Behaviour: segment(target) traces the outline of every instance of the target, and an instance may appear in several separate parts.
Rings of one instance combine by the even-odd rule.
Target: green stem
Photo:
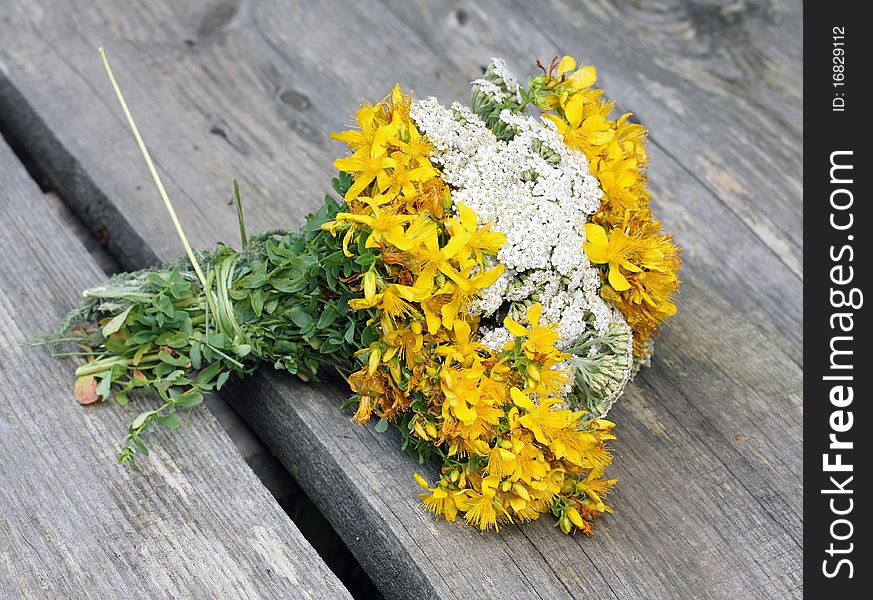
[[[112,86],[121,107],[155,184],[169,214],[188,257],[202,285],[206,289],[206,279],[185,234],[183,229],[146,146],[137,127],[112,70],[105,49],[101,47],[99,51]]]
[[[120,291],[114,291],[104,288],[97,288],[85,291],[83,295],[88,298],[117,299],[131,298],[144,299],[150,299],[154,297],[154,294],[138,292]]]
[[[133,365],[133,359],[129,358],[111,357],[111,358],[89,362],[89,363],[75,370],[75,375],[78,377],[98,373],[112,368],[117,365],[128,367]],[[150,363],[160,360],[157,354],[143,356],[138,363]]]
[[[233,182],[233,189],[236,206],[237,207],[238,219],[242,249],[246,248],[248,244],[241,200],[238,182],[234,177]]]

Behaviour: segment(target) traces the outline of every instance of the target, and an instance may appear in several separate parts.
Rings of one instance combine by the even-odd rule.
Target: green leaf
[[[139,414],[130,425],[130,428],[135,430],[141,427],[146,421],[150,416],[154,414],[154,411],[147,411]]]
[[[128,396],[126,392],[118,392],[115,396],[115,402],[121,406],[126,406],[129,401]]]
[[[100,382],[97,386],[96,391],[97,395],[105,399],[109,397],[111,389],[112,377],[111,369],[104,374]]]
[[[136,448],[136,450],[146,456],[150,455],[149,454],[149,450],[138,437],[133,439],[133,443]],[[134,463],[135,465],[135,460]]]
[[[211,382],[216,375],[222,368],[223,364],[219,361],[215,361],[217,362],[212,363],[200,371],[197,376],[198,383],[205,384]]]
[[[162,294],[157,297],[157,306],[160,311],[169,318],[173,318],[175,315],[175,311],[172,302],[168,296]]]
[[[218,377],[216,384],[216,389],[219,390],[222,388],[229,378],[231,372],[227,371],[223,371]]]
[[[264,307],[264,294],[263,289],[259,288],[251,295],[250,300],[251,305],[252,309],[256,316],[261,317]]]
[[[380,433],[387,431],[389,423],[386,418],[382,417],[377,423],[375,427],[375,430]]]
[[[200,369],[202,363],[201,348],[201,344],[198,342],[192,342],[191,347],[189,353],[189,357],[191,361],[192,367],[195,369]]]
[[[289,316],[294,324],[302,330],[311,326],[313,322],[312,316],[303,309],[299,307],[295,307],[289,312]]]
[[[195,389],[184,393],[176,399],[175,404],[180,407],[185,408],[192,408],[202,403],[203,401],[203,394]]]
[[[181,423],[177,415],[173,413],[168,415],[158,416],[157,419],[158,423],[165,428],[171,429],[175,429],[180,427]]]
[[[155,291],[161,291],[167,286],[169,274],[164,274],[156,272],[151,272],[148,277],[149,283]]]
[[[180,331],[167,331],[159,336],[154,340],[154,344],[160,346],[168,346],[174,349],[182,348],[188,345],[190,337],[190,332]]]
[[[226,342],[226,338],[225,334],[221,333],[218,333],[209,335],[209,345],[219,349],[225,349]]]
[[[177,367],[186,367],[190,361],[187,356],[182,356],[176,357],[164,351],[160,351],[158,354],[158,358],[163,362]]]
[[[175,385],[173,386],[187,385],[191,383],[190,379],[185,375],[185,371],[181,369],[176,369],[166,376],[165,381],[166,385]]]
[[[336,310],[332,307],[328,305],[322,313],[316,325],[317,329],[325,329],[329,327],[333,324],[338,316],[339,316]]]
[[[133,359],[133,365],[137,367],[140,363],[143,356],[154,347],[150,343],[145,343],[136,350]]]
[[[124,323],[133,306],[134,305],[130,305],[125,310],[114,317],[103,327],[102,331],[103,337],[108,337],[120,330]]]

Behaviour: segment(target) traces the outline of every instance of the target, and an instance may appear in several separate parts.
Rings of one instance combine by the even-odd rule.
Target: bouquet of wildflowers
[[[148,452],[141,436],[153,426],[179,427],[179,414],[201,403],[204,392],[221,387],[231,375],[246,375],[265,362],[306,379],[316,379],[332,366],[349,382],[355,421],[377,420],[376,429],[399,428],[403,448],[424,463],[440,462],[436,480],[416,475],[424,508],[453,522],[457,516],[484,530],[553,513],[562,532],[590,531],[595,518],[611,509],[603,501],[615,481],[605,477],[614,423],[603,418],[636,371],[650,359],[657,327],[676,311],[671,299],[678,287],[679,251],[651,214],[645,174],[645,129],[625,115],[612,119],[613,104],[594,88],[595,70],[564,56],[522,86],[502,61],[495,59],[472,85],[472,105],[442,106],[434,97],[415,101],[396,87],[384,100],[359,108],[353,129],[332,135],[349,146],[349,155],[336,161],[335,193],[299,230],[271,230],[248,238],[240,216],[242,249],[191,250],[180,231],[188,255],[177,263],[113,277],[104,285],[85,292],[85,303],[66,320],[52,341],[73,339],[84,348],[89,361],[77,370],[76,398],[83,403],[109,398],[126,405],[131,390],[154,389],[161,403],[134,419],[118,458],[134,465],[138,454]]]

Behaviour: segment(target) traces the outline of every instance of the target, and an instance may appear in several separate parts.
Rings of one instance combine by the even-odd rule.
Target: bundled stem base
[[[77,398],[84,403],[113,395],[118,403],[126,405],[128,394],[135,389],[154,389],[164,401],[159,408],[140,414],[131,425],[118,461],[135,463],[136,452],[147,452],[141,435],[155,425],[178,427],[178,411],[200,404],[204,392],[221,387],[231,374],[247,375],[263,361],[306,379],[316,379],[320,368],[326,364],[349,374],[356,364],[355,349],[366,346],[375,336],[366,311],[348,311],[348,303],[360,288],[361,265],[344,260],[339,242],[319,227],[337,214],[340,205],[328,196],[324,206],[298,232],[269,231],[252,238],[242,253],[222,245],[212,252],[196,251],[196,260],[205,267],[206,289],[187,259],[152,269],[117,275],[102,286],[86,291],[84,305],[69,315],[56,333],[42,340],[57,346],[62,341],[74,340],[84,347],[90,362],[77,370]]]

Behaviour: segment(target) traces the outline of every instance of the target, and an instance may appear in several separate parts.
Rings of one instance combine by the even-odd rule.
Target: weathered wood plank
[[[687,173],[697,139],[670,137],[673,127],[708,133],[719,160],[723,139],[743,114],[734,110],[719,118],[720,134],[701,121],[678,125],[650,90],[637,89],[623,54],[611,51],[608,35],[580,36],[584,59],[599,65],[608,89],[642,116],[664,142],[652,148],[652,177],[660,214],[686,247],[681,312],[661,340],[655,364],[628,393],[613,415],[620,425],[614,473],[623,479],[613,499],[618,514],[605,520],[595,540],[563,538],[542,522],[484,537],[464,527],[433,521],[418,509],[412,462],[399,453],[394,437],[355,427],[335,408],[347,392],[336,386],[309,386],[266,372],[228,396],[295,474],[387,596],[638,597],[788,597],[800,595],[800,279],[786,264],[800,256],[774,227],[776,243],[764,243],[755,229],[770,228],[769,217],[799,223],[799,207],[794,196],[774,196],[769,182],[755,199]],[[34,1],[4,14],[13,39],[0,54],[0,102],[14,127],[87,222],[110,231],[110,247],[128,268],[180,253],[167,222],[155,210],[155,199],[120,116],[112,104],[92,48],[99,43],[109,47],[128,96],[190,232],[200,245],[237,238],[233,210],[224,206],[230,176],[241,178],[253,228],[292,224],[318,205],[339,149],[327,141],[327,132],[340,128],[359,97],[379,98],[396,80],[424,95],[466,99],[466,84],[492,55],[504,55],[519,69],[533,56],[546,57],[565,49],[517,10],[497,14],[493,5],[463,4],[467,17],[440,3],[383,5],[369,1],[293,6],[277,2],[205,4],[193,0],[121,9],[69,1],[63,20],[42,11]],[[788,127],[779,177],[791,185],[798,138]],[[741,171],[756,185],[768,176],[764,167]],[[680,96],[688,86],[685,75],[666,78]],[[668,63],[682,48],[657,48]],[[762,116],[768,129],[779,129],[778,118]],[[743,206],[752,199],[762,206],[754,215]]]
[[[187,432],[175,435],[160,434],[151,457],[143,461],[143,473],[115,466],[114,453],[127,422],[146,401],[133,402],[127,410],[111,406],[80,407],[73,401],[71,364],[61,365],[45,348],[27,348],[21,344],[51,329],[76,300],[81,288],[98,283],[105,275],[50,208],[42,194],[0,138],[0,223],[0,378],[4,383],[0,391],[0,596],[7,598],[245,597],[344,598],[350,597],[243,461],[219,425],[206,410],[191,414]]]

